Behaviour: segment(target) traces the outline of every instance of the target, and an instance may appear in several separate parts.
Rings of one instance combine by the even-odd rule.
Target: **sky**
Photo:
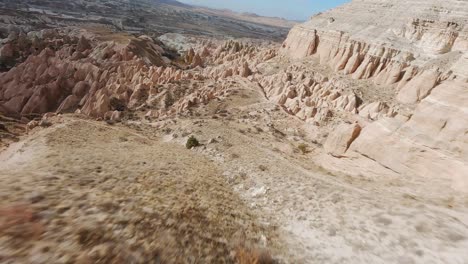
[[[293,20],[307,20],[312,14],[329,9],[350,1],[351,0],[178,0],[178,1],[189,4],[215,8],[221,9],[225,8],[240,12],[250,12],[265,16],[274,16],[281,17]]]

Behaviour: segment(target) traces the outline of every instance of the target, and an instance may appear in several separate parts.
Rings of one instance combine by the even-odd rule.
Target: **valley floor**
[[[54,125],[48,128],[36,128],[21,140],[0,153],[0,263],[110,263],[146,263],[153,259],[163,263],[230,263],[240,259],[241,255],[252,250],[252,255],[265,259],[261,252],[266,248],[278,262],[291,263],[468,263],[468,200],[466,196],[455,194],[442,183],[409,175],[372,177],[366,175],[350,176],[344,173],[330,173],[313,162],[322,155],[319,147],[307,143],[301,121],[292,118],[274,104],[266,100],[259,88],[240,78],[230,96],[221,101],[214,100],[207,105],[194,109],[192,115],[155,122],[132,120],[112,125],[75,115],[64,115],[51,118]],[[189,150],[183,145],[191,134],[201,141],[202,146]]]

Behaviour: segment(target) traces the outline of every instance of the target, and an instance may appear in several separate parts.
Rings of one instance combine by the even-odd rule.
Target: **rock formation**
[[[355,123],[356,124],[342,124],[337,127],[328,137],[324,145],[324,150],[328,153],[334,156],[338,157],[346,153],[349,148],[351,144],[360,134],[361,128],[359,124]]]
[[[339,111],[344,112],[356,113],[359,105],[358,99],[354,93],[346,88],[346,84],[338,80],[334,79],[329,80],[327,76],[310,70],[302,66],[290,66],[285,71],[277,73],[273,75],[263,77],[260,81],[260,84],[269,98],[285,108],[290,113],[304,120],[319,122],[325,121],[333,116],[335,112]]]
[[[41,35],[51,35],[42,39],[36,39],[44,49],[35,48],[29,55],[26,60],[7,72],[0,74],[0,84],[2,88],[0,92],[0,101],[3,107],[8,110],[10,114],[35,115],[58,110],[62,112],[72,112],[81,107],[82,112],[91,116],[99,117],[111,110],[110,99],[114,96],[126,102],[131,98],[132,94],[138,92],[137,85],[143,85],[151,79],[162,82],[172,78],[177,79],[177,72],[169,73],[158,67],[166,66],[163,57],[164,50],[147,38],[130,39],[127,45],[123,45],[112,42],[99,43],[93,47],[88,39],[84,36],[69,38],[64,34],[73,34],[73,32],[61,32],[52,30],[52,32],[41,32]],[[19,42],[10,42],[14,47],[21,50]],[[49,43],[60,43],[55,46]]]
[[[351,78],[371,81],[375,90],[391,90],[393,95],[389,102],[365,102],[364,106],[355,105],[357,111],[351,107],[346,108],[357,113],[366,120],[360,120],[363,128],[359,136],[349,149],[370,158],[399,173],[411,173],[427,177],[446,177],[454,180],[454,186],[463,190],[468,189],[468,149],[466,133],[468,114],[465,108],[468,94],[467,83],[468,77],[468,6],[465,2],[453,0],[445,1],[389,1],[355,0],[348,4],[313,17],[307,22],[292,29],[282,46],[281,53],[293,59],[315,61]],[[326,145],[334,151],[334,146],[340,146],[339,139],[341,134],[346,133],[347,129],[339,126]],[[283,102],[295,98],[295,89],[287,88],[290,92],[278,101]],[[288,109],[302,105],[301,101],[287,104]],[[408,112],[398,113],[399,108],[415,109]]]
[[[33,46],[31,40],[28,45],[22,45],[15,39],[5,44],[16,50],[13,54],[22,54],[16,58],[18,64],[7,72],[0,74],[0,105],[11,115],[20,115],[32,118],[48,112],[78,112],[92,117],[101,118],[122,119],[122,114],[115,113],[127,110],[137,110],[146,107],[153,107],[148,116],[158,118],[183,112],[196,105],[207,102],[224,93],[226,86],[223,80],[235,75],[245,77],[253,75],[251,67],[275,56],[272,50],[265,47],[255,48],[253,44],[230,41],[215,40],[207,43],[203,40],[193,39],[197,52],[192,48],[185,52],[184,65],[171,64],[171,60],[166,57],[166,50],[145,34],[137,38],[129,36],[125,36],[125,45],[115,41],[99,41],[92,32],[77,31],[74,27],[63,30],[52,30],[29,34],[38,46]],[[212,85],[213,80],[220,80],[216,86]]]

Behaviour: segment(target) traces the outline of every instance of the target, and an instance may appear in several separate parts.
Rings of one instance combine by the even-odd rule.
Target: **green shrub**
[[[300,153],[305,154],[309,153],[308,145],[303,143],[302,143],[300,145],[299,143],[298,149],[302,152]]]
[[[186,144],[186,148],[189,149],[200,146],[200,145],[199,141],[193,136],[190,136],[187,141]]]

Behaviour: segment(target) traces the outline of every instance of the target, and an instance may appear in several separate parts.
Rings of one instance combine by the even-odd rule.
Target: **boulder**
[[[191,66],[192,68],[199,67],[203,67],[203,63],[202,59],[199,54],[196,54],[193,58]]]
[[[252,72],[247,62],[246,61],[243,65],[240,75],[245,78],[246,78],[251,75],[252,75]]]
[[[87,39],[83,36],[81,36],[78,42],[77,47],[77,51],[79,52],[83,52],[87,50],[92,48],[92,47],[88,39]]]
[[[399,92],[397,96],[397,100],[402,103],[407,104],[412,104],[416,103],[420,101],[429,95],[432,90],[437,84],[440,73],[436,71],[432,70],[433,71],[426,71],[415,77],[406,84]]]
[[[131,109],[139,106],[148,98],[149,92],[149,88],[148,86],[143,84],[140,84],[135,87],[133,92],[129,100],[128,107]]]
[[[70,95],[63,101],[59,107],[58,106],[57,112],[62,113],[70,113],[74,112],[77,108],[80,101],[80,100],[77,96],[72,94],[73,95]]]
[[[336,127],[329,135],[324,145],[324,150],[328,153],[334,156],[339,157],[343,156],[357,137],[361,134],[361,126],[355,122],[354,124],[342,124]]]

